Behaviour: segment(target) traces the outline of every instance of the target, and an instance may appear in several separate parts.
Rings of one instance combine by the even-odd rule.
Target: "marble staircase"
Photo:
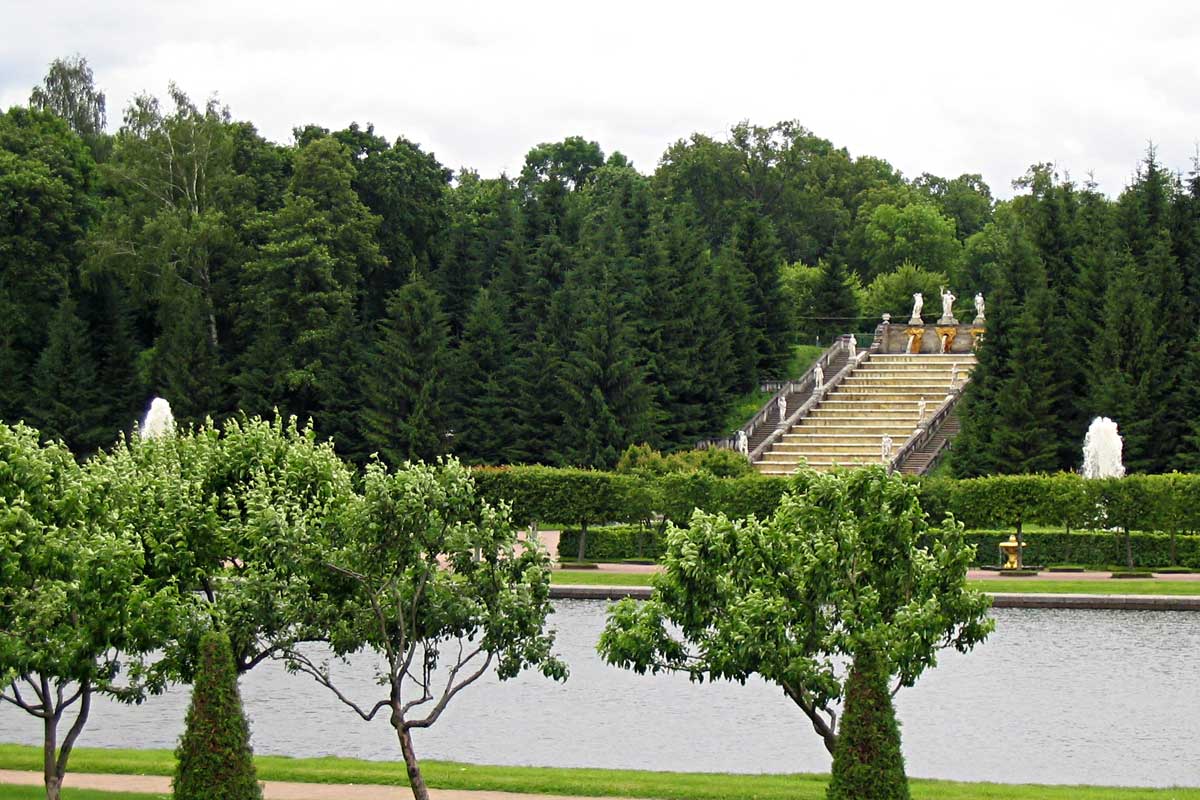
[[[918,425],[920,400],[926,400],[925,419],[932,417],[946,400],[952,385],[963,386],[976,362],[973,354],[873,354],[838,384],[807,414],[777,439],[754,465],[763,474],[791,474],[802,462],[821,472],[835,467],[882,463],[881,452],[883,436],[891,436],[894,454],[898,453]]]

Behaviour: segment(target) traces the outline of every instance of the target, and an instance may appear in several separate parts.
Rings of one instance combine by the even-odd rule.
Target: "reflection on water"
[[[938,667],[896,697],[908,770],[911,776],[1019,782],[1200,786],[1200,765],[1193,750],[1200,734],[1200,615],[1195,612],[995,610],[998,626],[990,640],[968,656],[944,654]],[[829,759],[805,717],[776,689],[763,683],[696,685],[679,676],[640,676],[604,665],[593,652],[607,604],[597,601],[558,601],[553,622],[572,677],[562,685],[533,674],[501,684],[492,677],[462,691],[433,728],[414,732],[419,756],[479,763],[700,771],[757,772],[828,771]],[[307,677],[287,675],[278,664],[264,664],[243,679],[242,687],[257,753],[301,756],[334,755],[399,760],[398,744],[385,720],[365,723]],[[188,694],[184,687],[134,708],[99,702],[80,742],[83,746],[173,747],[181,730]],[[0,741],[40,744],[34,720],[8,707],[0,710]],[[364,701],[378,696],[370,658],[342,668],[347,683]]]

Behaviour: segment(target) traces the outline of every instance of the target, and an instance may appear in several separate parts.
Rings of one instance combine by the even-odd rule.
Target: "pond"
[[[971,655],[944,654],[938,667],[896,697],[909,775],[967,780],[1158,786],[1200,786],[1200,762],[1195,757],[1195,743],[1200,740],[1200,613],[1165,612],[996,609],[997,632]],[[679,676],[640,676],[604,665],[593,652],[607,603],[564,600],[555,602],[560,651],[571,667],[571,678],[563,685],[529,674],[503,684],[491,678],[461,692],[434,728],[414,733],[419,756],[479,763],[755,773],[828,771],[830,760],[807,720],[778,690],[764,683],[696,685]],[[241,682],[257,753],[302,756],[337,755],[398,761],[396,738],[384,720],[366,724],[310,679],[286,674],[278,664],[263,664]],[[99,702],[80,744],[86,746],[171,748],[181,731],[189,690],[177,688],[136,708]],[[7,706],[0,713],[0,741],[38,744],[39,730],[33,719]],[[370,658],[341,669],[361,699],[374,698]]]

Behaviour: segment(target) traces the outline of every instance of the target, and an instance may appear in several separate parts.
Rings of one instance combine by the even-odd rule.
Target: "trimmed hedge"
[[[1194,534],[1200,531],[1200,474],[1136,475],[1120,479],[1086,480],[1076,474],[997,476],[965,480],[918,479],[921,504],[934,524],[939,524],[948,512],[972,531],[998,531],[978,536],[981,563],[993,563],[996,541],[1015,531],[1028,541],[1027,555],[1031,563],[1048,564],[1059,562],[1095,564],[1130,563],[1146,566],[1162,566],[1174,563],[1200,567]],[[637,548],[625,549],[610,541],[593,547],[586,540],[605,523],[644,523],[666,519],[685,526],[696,508],[737,518],[771,516],[785,491],[803,486],[803,477],[780,478],[751,475],[725,479],[703,471],[652,476],[534,466],[473,469],[477,490],[487,500],[511,502],[515,523],[556,522],[579,528],[582,533],[585,558],[638,558]],[[1031,524],[1064,528],[1063,534],[1025,533],[1024,527]],[[1162,534],[1132,533],[1127,543],[1122,537],[1126,531],[1158,531]],[[1121,531],[1121,537],[1103,531],[1114,528]],[[1090,529],[1100,533],[1075,534]]]
[[[1126,559],[1124,534],[1104,531],[1064,533],[1028,532],[1022,536],[1026,546],[1023,558],[1027,564],[1050,565],[1061,563],[1103,566],[1124,563]],[[1163,533],[1133,532],[1131,538],[1135,567],[1154,567],[1171,564],[1170,537]],[[969,531],[964,535],[967,543],[976,545],[976,565],[994,565],[999,563],[998,543],[1007,539],[1012,530]],[[1179,564],[1189,567],[1200,567],[1200,536],[1192,535],[1176,536],[1176,550]]]
[[[617,562],[635,558],[660,559],[665,549],[665,536],[660,528],[637,525],[613,525],[588,529],[585,545],[585,559],[592,561]],[[566,529],[561,532],[557,551],[560,558],[573,558],[577,557],[580,529]]]

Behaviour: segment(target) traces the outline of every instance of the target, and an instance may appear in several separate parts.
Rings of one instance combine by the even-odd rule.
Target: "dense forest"
[[[906,177],[881,158],[852,155],[794,122],[734,126],[723,140],[697,134],[669,145],[651,175],[579,136],[531,147],[519,175],[491,177],[445,166],[417,143],[354,124],[343,130],[298,126],[289,145],[270,142],[214,100],[199,105],[172,84],[165,97],[135,96],[113,134],[107,133],[105,100],[83,58],[55,61],[28,103],[0,115],[0,419],[27,421],[86,455],[130,428],[155,393],[168,398],[182,422],[277,410],[313,420],[347,458],[427,459],[449,451],[471,463],[539,463],[610,467],[630,443],[674,450],[724,431],[730,406],[766,378],[784,377],[794,345],[873,328],[881,313],[907,314],[911,293],[952,286],[966,307],[977,290],[988,296],[989,333],[962,410],[964,428],[951,463],[961,475],[1074,468],[1087,420],[1104,413],[1122,425],[1129,465],[1140,472],[1195,468],[1200,378],[1200,173],[1172,174],[1149,148],[1126,190],[1114,201],[1040,163],[1015,183],[1015,198],[998,203],[979,175]]]

